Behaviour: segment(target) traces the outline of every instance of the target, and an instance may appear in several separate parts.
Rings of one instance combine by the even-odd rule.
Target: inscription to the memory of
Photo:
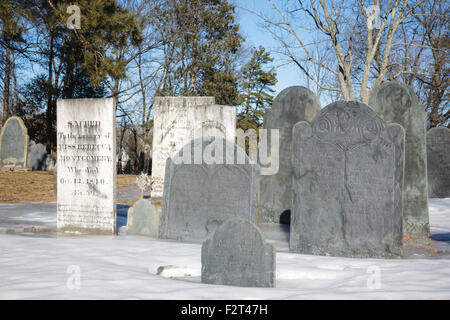
[[[371,109],[363,104],[355,102],[336,102],[323,109],[310,125],[306,122],[298,122],[293,129],[293,160],[294,171],[293,184],[294,196],[291,222],[290,247],[292,251],[310,254],[358,257],[397,257],[402,255],[402,193],[404,146],[404,130],[399,124],[391,124],[385,127],[383,123]]]
[[[71,100],[58,100],[57,111],[57,157],[58,161],[57,182],[57,223],[58,231],[65,232],[98,233],[114,234],[116,229],[115,185],[116,181],[115,104],[114,99],[75,99]]]
[[[436,127],[431,129],[427,133],[427,162],[428,184],[429,197],[436,198],[450,198],[450,130],[445,127]]]
[[[191,140],[197,138],[204,136],[214,136],[224,138],[234,142],[236,123],[236,108],[231,106],[215,105],[215,97],[156,97],[154,109],[154,126],[152,160],[152,174],[153,182],[151,194],[153,198],[157,198],[162,197],[163,193],[164,179],[166,160],[171,157],[182,147]]]

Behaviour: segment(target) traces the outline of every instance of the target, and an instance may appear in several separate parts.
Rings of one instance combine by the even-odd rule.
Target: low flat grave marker
[[[223,285],[229,285],[247,287],[275,287],[276,251],[272,244],[267,244],[261,232],[254,224],[247,220],[235,218],[226,221],[216,230],[212,237],[204,242],[202,246],[202,273],[201,277],[203,283]]]
[[[156,200],[150,199],[140,199],[133,206],[128,209],[127,222],[127,235],[139,235],[146,236],[154,238],[159,238],[160,232],[161,206],[161,202]]]

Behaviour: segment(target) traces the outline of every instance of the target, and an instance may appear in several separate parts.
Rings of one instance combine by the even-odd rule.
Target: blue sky
[[[272,8],[267,0],[233,0],[237,8],[237,16],[240,27],[241,33],[246,40],[244,45],[250,47],[262,45],[269,51],[270,51],[275,59],[272,65],[276,66],[278,83],[274,88],[277,94],[282,90],[290,86],[297,85],[307,86],[300,74],[297,67],[292,63],[282,66],[286,62],[281,55],[273,52],[277,49],[278,45],[266,31],[261,26],[261,19],[255,15],[247,11],[240,9],[240,6],[256,12],[271,12]]]

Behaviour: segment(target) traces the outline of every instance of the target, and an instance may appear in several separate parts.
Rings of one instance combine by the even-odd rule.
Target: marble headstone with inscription
[[[260,230],[251,222],[247,220],[237,218],[233,218],[224,222],[214,233],[211,238],[205,241],[202,246],[202,269],[201,278],[203,283],[212,284],[248,287],[275,287],[276,252],[274,246],[266,242]]]
[[[425,107],[418,102],[418,98],[412,89],[403,83],[393,81],[386,82],[376,88],[369,101],[369,105],[374,109],[385,123],[397,123],[403,126],[405,130],[405,166],[403,196],[403,231],[405,235],[424,237],[428,237],[430,232],[429,225],[428,202],[427,173],[426,126],[426,114]]]
[[[116,230],[116,207],[115,203],[116,191],[116,137],[115,114],[115,101],[112,97],[108,99],[80,99],[58,100],[57,105],[57,205],[57,227],[59,232],[102,234],[114,234]]]
[[[236,217],[245,218],[256,224],[256,203],[259,166],[251,163],[244,151],[232,142],[215,137],[205,137],[193,140],[187,144],[173,157],[167,159],[162,213],[161,232],[161,238],[195,242],[202,242],[211,235],[222,222],[230,218]]]
[[[312,122],[311,121],[321,109],[320,102],[313,92],[306,88],[301,86],[295,86],[285,89],[279,93],[273,102],[272,108],[266,112],[264,123],[264,129],[280,129],[279,150],[279,170],[275,175],[265,176],[261,176],[260,187],[260,208],[261,222],[266,223],[278,223],[282,214],[291,210],[292,195],[291,180],[292,174],[291,155],[292,129],[295,123],[302,121]]]
[[[374,257],[383,258],[400,257],[402,253],[402,188],[404,161],[404,130],[399,124],[390,124],[385,127],[381,119],[367,106],[361,103],[339,101],[326,106],[310,124],[301,121],[295,125],[293,131],[293,165],[294,169],[293,184],[293,211],[291,217],[290,246],[291,251],[308,254],[354,257]]]
[[[154,105],[154,126],[152,160],[152,177],[154,181],[153,185],[152,194],[152,198],[162,197],[163,191],[166,160],[177,152],[182,147],[191,140],[204,136],[215,136],[234,141],[236,132],[236,108],[232,106],[216,105],[214,97],[156,97]]]
[[[28,165],[28,149],[29,139],[26,128],[22,120],[18,117],[12,115],[4,124],[0,133],[0,168],[9,169],[27,169]]]
[[[437,127],[430,129],[427,133],[427,164],[429,197],[434,198],[450,198],[450,130],[445,127]]]

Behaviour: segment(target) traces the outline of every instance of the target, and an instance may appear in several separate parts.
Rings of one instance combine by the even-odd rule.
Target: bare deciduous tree
[[[260,13],[256,13],[266,24],[268,29],[280,43],[287,56],[300,68],[307,78],[314,82],[320,89],[340,93],[345,100],[354,100],[358,97],[363,103],[367,103],[372,92],[384,81],[392,66],[390,57],[395,37],[403,22],[413,17],[416,9],[426,0],[410,1],[406,0],[370,1],[358,0],[356,4],[345,1],[324,0],[294,1],[294,7],[287,6],[283,8],[273,0],[268,0],[277,17],[268,17]],[[335,78],[334,86],[326,85],[309,71],[315,66],[327,72],[330,79]],[[332,48],[333,60],[319,59],[313,50],[318,46]],[[311,41],[310,32],[318,34],[320,39]]]

